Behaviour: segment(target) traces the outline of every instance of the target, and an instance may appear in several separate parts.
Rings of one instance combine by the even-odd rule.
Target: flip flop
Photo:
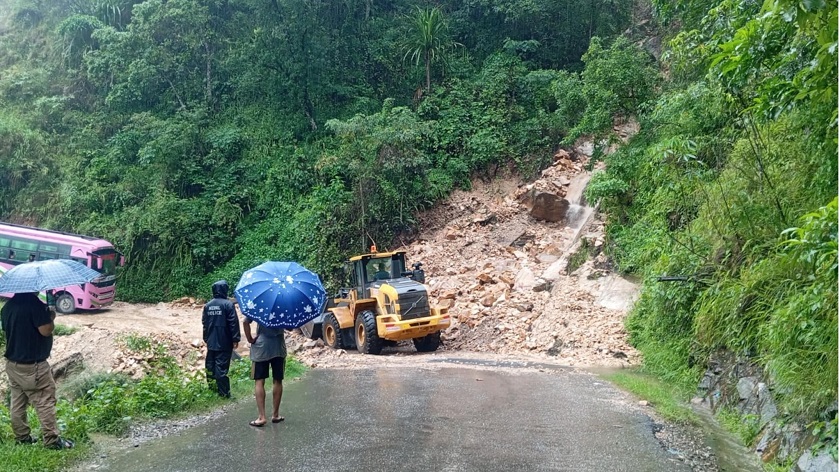
[[[249,422],[250,427],[251,426],[257,427],[261,427],[265,426],[266,423],[265,422],[261,423],[257,422],[257,420],[253,420]]]
[[[285,417],[281,416],[276,418],[272,416],[271,421],[273,423],[279,423],[285,420]]]

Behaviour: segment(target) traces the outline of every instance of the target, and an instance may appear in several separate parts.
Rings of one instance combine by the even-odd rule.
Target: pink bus
[[[54,300],[56,311],[63,314],[73,313],[77,309],[96,309],[109,306],[114,302],[117,264],[122,265],[124,260],[121,254],[107,241],[91,237],[0,222],[0,277],[7,270],[18,264],[36,260],[59,259],[72,259],[82,263],[103,274],[89,283],[58,288],[54,292]],[[0,294],[9,298],[12,294]]]

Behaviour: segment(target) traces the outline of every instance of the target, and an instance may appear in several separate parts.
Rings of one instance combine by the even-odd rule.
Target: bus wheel
[[[55,304],[57,312],[63,314],[72,314],[75,310],[75,302],[71,294],[65,293],[57,297]]]

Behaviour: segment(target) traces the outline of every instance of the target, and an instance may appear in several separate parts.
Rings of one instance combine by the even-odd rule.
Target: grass
[[[136,380],[120,374],[82,373],[60,385],[57,416],[62,436],[75,440],[77,447],[69,451],[50,451],[38,445],[19,446],[14,444],[14,436],[11,430],[7,402],[0,406],[0,472],[49,472],[63,470],[74,463],[85,459],[91,449],[90,433],[101,433],[118,436],[126,433],[132,424],[164,418],[180,418],[199,411],[211,410],[231,402],[220,397],[208,388],[203,371],[187,373],[150,338],[142,339],[138,336],[126,342],[155,354],[150,363],[154,367],[144,379]],[[250,378],[250,360],[240,359],[233,362],[229,373],[234,400],[252,397],[254,383]],[[292,379],[303,374],[307,370],[303,364],[289,356],[286,367],[286,379]],[[30,408],[29,417],[34,437],[40,437],[39,424],[34,411]]]
[[[728,431],[740,439],[744,446],[751,446],[754,442],[760,432],[759,417],[756,415],[750,414],[742,416],[735,410],[731,408],[721,408],[716,414],[718,422]]]
[[[664,383],[652,376],[637,371],[629,370],[617,373],[605,374],[603,377],[623,389],[650,403],[653,408],[665,419],[679,424],[697,424],[698,420],[697,416],[683,400],[688,397],[688,392]]]
[[[5,442],[0,445],[0,456],[2,460],[0,464],[0,472],[48,471],[62,470],[71,464],[84,458],[90,449],[88,445],[82,444],[71,450],[57,451],[44,449],[40,444],[20,446]]]
[[[62,336],[71,335],[76,332],[78,328],[70,326],[59,324],[55,324],[55,327],[53,333],[54,336]]]
[[[581,238],[578,249],[570,256],[566,269],[566,273],[570,274],[577,270],[582,265],[588,260],[590,254],[591,248],[589,241],[585,238]]]

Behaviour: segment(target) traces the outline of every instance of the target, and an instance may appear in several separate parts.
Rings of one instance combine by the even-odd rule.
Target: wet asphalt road
[[[312,370],[298,382],[287,382],[281,409],[287,421],[255,429],[247,424],[257,416],[253,401],[243,401],[223,417],[163,439],[149,441],[137,447],[112,454],[99,470],[124,472],[141,471],[469,471],[673,471],[690,470],[662,448],[652,434],[650,420],[630,404],[622,394],[594,376],[562,369],[544,373],[527,370],[479,370],[467,367],[419,365],[410,369],[389,368],[376,370]]]

